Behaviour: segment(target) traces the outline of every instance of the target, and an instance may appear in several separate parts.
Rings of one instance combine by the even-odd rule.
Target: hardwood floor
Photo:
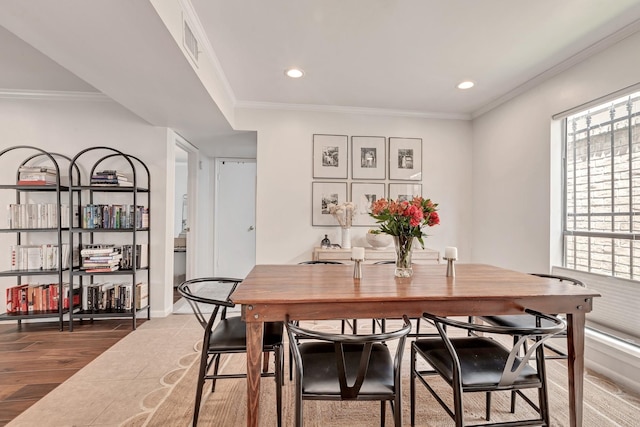
[[[112,320],[87,321],[74,323],[74,331],[70,334],[65,324],[65,331],[60,333],[57,322],[25,323],[20,327],[15,323],[0,322],[0,427],[4,426],[52,390],[132,331],[130,319],[116,319]],[[182,298],[174,287],[173,303]],[[142,324],[146,319],[139,319],[137,324]]]
[[[74,323],[74,330],[71,334],[65,326],[65,331],[60,332],[57,323],[24,323],[20,326],[14,323],[0,323],[0,426],[4,426],[60,384],[69,378],[99,355],[132,331],[130,319],[122,319],[91,321]]]

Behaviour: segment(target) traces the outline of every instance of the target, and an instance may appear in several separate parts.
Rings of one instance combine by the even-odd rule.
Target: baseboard
[[[636,393],[640,393],[640,360],[640,348],[610,336],[593,330],[587,329],[585,339],[585,366],[590,369],[610,379],[622,388]]]

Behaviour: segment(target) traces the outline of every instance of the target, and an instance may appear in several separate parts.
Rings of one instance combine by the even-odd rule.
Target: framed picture
[[[352,175],[353,179],[386,179],[386,138],[382,137],[352,136],[351,140],[352,156]]]
[[[356,206],[353,221],[353,226],[372,226],[376,225],[376,221],[369,215],[372,203],[384,197],[385,183],[351,183],[351,200]]]
[[[348,137],[345,135],[335,135],[313,134],[313,178],[330,178],[347,179],[348,169],[348,153],[347,149],[348,143]]]
[[[422,139],[418,138],[399,138],[389,137],[389,163],[390,167],[389,178],[392,180],[403,180],[420,181],[422,178]]]
[[[414,196],[422,196],[422,184],[412,184],[390,183],[389,186],[389,196],[388,196],[390,200],[401,200],[399,201],[407,200],[409,201],[413,199]]]
[[[312,226],[339,226],[338,222],[329,212],[328,206],[330,203],[339,204],[343,203],[347,201],[347,184],[344,182],[312,182]]]

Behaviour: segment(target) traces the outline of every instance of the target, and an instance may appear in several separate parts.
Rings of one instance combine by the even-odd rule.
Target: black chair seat
[[[211,333],[210,337],[209,350],[215,352],[242,352],[246,351],[246,323],[239,317],[232,317],[221,320]],[[270,322],[264,325],[263,339],[264,347],[272,349],[273,347],[281,344],[283,340],[283,324],[279,322],[278,323]]]
[[[461,380],[463,388],[483,390],[487,388],[495,389],[500,382],[510,351],[491,338],[464,337],[462,338],[454,338],[450,340],[456,351],[460,362]],[[431,339],[423,339],[415,341],[415,345],[418,351],[440,375],[446,379],[449,383],[453,382],[452,360],[443,340],[436,338]],[[540,378],[535,369],[526,364],[513,383],[513,387],[523,386],[532,387],[540,385]]]
[[[302,379],[302,392],[308,395],[324,395],[333,394],[340,397],[340,387],[338,369],[335,362],[336,358],[335,344],[326,342],[309,342],[298,345],[304,368],[304,375]],[[389,349],[383,344],[374,344],[369,361],[367,372],[360,390],[360,396],[367,395],[388,395],[394,391],[394,380],[393,361]],[[363,346],[359,344],[344,344],[344,353],[348,384],[353,384],[355,380],[355,372],[357,374]]]
[[[500,315],[498,316],[482,316],[481,319],[492,325],[515,328],[531,328],[536,327],[536,317],[529,315]],[[545,319],[541,319],[541,327],[550,327],[554,325],[553,323]],[[558,335],[566,334],[566,331],[564,331]]]
[[[401,361],[406,337],[412,327],[408,317],[403,316],[403,327],[397,331],[381,334],[335,334],[304,329],[292,320],[286,323],[292,354],[292,361],[295,367],[295,425],[299,427],[303,425],[303,400],[356,401],[380,401],[380,425],[384,426],[387,400],[393,410],[395,427],[401,427],[402,419],[400,384]],[[393,351],[388,348],[389,343],[397,344]],[[300,342],[300,337],[306,341]]]

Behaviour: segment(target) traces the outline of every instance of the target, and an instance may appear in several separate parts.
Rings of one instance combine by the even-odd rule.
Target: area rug
[[[626,395],[621,399],[621,391],[614,384],[588,373],[585,380],[584,426],[635,426],[640,418],[640,401]],[[198,426],[246,426],[246,380],[219,380],[214,394],[206,384]],[[379,425],[380,407],[378,402],[338,402],[304,401],[304,425],[308,427],[366,427]],[[198,364],[194,362],[176,382],[171,391],[152,413],[124,425],[130,426],[191,426]],[[549,396],[552,426],[569,426],[566,367],[563,361],[549,361],[548,366],[549,384]],[[421,384],[417,384],[417,399],[416,426],[452,426],[453,422]],[[276,426],[275,384],[272,378],[265,378],[261,382],[260,426]],[[516,416],[509,413],[510,394],[505,392],[493,393],[492,420],[506,421],[533,414],[531,410],[522,400],[518,401]],[[484,422],[485,400],[484,393],[465,394],[466,422],[479,423]],[[294,385],[286,376],[283,392],[283,426],[294,426]],[[406,351],[403,369],[403,425],[409,425],[409,355]],[[243,355],[234,355],[225,358],[223,369],[227,372],[243,372],[247,362]],[[450,394],[448,386],[443,383],[435,388],[446,396]],[[387,408],[386,425],[393,425],[392,412]]]

